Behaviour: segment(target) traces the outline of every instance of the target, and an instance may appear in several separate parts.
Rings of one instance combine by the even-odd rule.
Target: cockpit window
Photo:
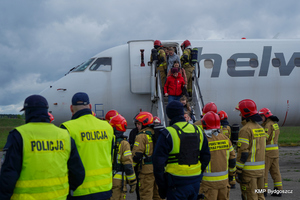
[[[85,62],[84,62],[78,66],[73,70],[73,72],[84,71],[95,59],[96,58],[91,58],[91,59]]]
[[[112,58],[110,57],[102,57],[100,58],[99,58],[91,65],[90,70],[93,71],[111,71],[112,69]]]

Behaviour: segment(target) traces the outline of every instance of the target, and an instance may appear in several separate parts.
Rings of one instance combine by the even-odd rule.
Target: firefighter
[[[221,129],[222,133],[226,136],[231,140],[231,128],[228,121],[228,116],[226,112],[222,110],[218,112],[218,114],[220,118],[221,125]],[[235,176],[233,176],[232,181],[230,177],[229,179],[229,184],[231,185],[231,189],[234,189],[236,184]]]
[[[263,120],[262,126],[264,127],[267,138],[266,145],[265,166],[265,174],[264,179],[265,185],[265,189],[268,189],[268,174],[269,170],[274,183],[274,190],[281,190],[283,189],[282,185],[282,181],[279,166],[279,157],[278,140],[280,132],[279,127],[277,123],[280,120],[275,116],[274,116],[268,108],[263,108],[259,110],[259,113]],[[270,196],[277,196],[281,197],[283,195],[280,193],[275,192]],[[267,196],[267,193],[265,193],[265,196]]]
[[[127,136],[124,136],[124,132],[126,131],[127,125],[127,121],[123,116],[119,114],[111,118],[109,123],[113,127],[116,140],[114,151],[113,164],[113,182],[112,195],[111,200],[117,200],[126,199],[126,195],[127,189],[126,185],[128,181],[130,188],[130,193],[133,193],[136,187],[136,178],[135,173],[133,167],[132,153],[131,152],[130,145],[127,140]]]
[[[201,119],[204,131],[207,138],[209,147],[210,148],[211,158],[210,162],[203,174],[203,178],[200,187],[200,194],[204,194],[205,197],[210,200],[215,200],[219,199],[228,200],[229,198],[229,193],[230,189],[229,180],[233,180],[235,174],[236,168],[236,163],[235,152],[233,148],[232,144],[229,138],[224,135],[220,133],[220,120],[219,115],[211,111],[210,111]]]
[[[70,200],[74,199],[79,200],[92,199],[105,200],[110,198],[112,194],[112,180],[113,182],[112,173],[112,155],[115,138],[113,129],[106,120],[100,120],[92,115],[91,106],[88,95],[83,92],[75,93],[72,98],[70,109],[72,113],[72,119],[59,125],[62,128],[67,129],[72,138],[74,139],[84,166],[86,174],[83,184],[76,189],[72,197],[68,198]]]
[[[187,90],[189,94],[190,98],[192,95],[192,80],[193,72],[195,68],[192,64],[191,61],[191,55],[192,49],[191,44],[189,40],[185,40],[181,45],[181,46],[183,53],[183,54],[180,59],[181,61],[181,66],[185,69],[187,80]]]
[[[137,166],[138,164],[139,194],[141,200],[154,199],[160,199],[158,192],[158,190],[153,173],[152,157],[154,146],[152,138],[154,134],[154,129],[152,128],[153,124],[153,115],[148,112],[141,112],[134,117],[136,125],[137,129],[138,127],[139,132],[135,139],[135,142],[132,150],[133,160],[133,166]]]
[[[215,112],[213,113],[217,113],[217,107],[215,103],[214,102],[210,102],[206,104],[205,105],[202,109],[202,114],[201,118],[207,113],[210,111]],[[199,120],[195,122],[194,125],[200,126],[202,129],[202,124],[201,120]]]
[[[237,156],[236,165],[237,169],[236,174],[236,180],[240,185],[241,190],[243,199],[265,199],[263,193],[256,193],[254,189],[264,189],[264,179],[265,157],[266,138],[264,129],[257,123],[263,120],[258,113],[256,105],[254,101],[250,99],[244,99],[236,106],[236,110],[240,111],[240,115],[242,118],[242,123],[243,127],[240,129],[239,134],[237,145]]]
[[[167,70],[167,57],[165,52],[163,48],[160,40],[155,40],[154,43],[154,49],[152,49],[151,58],[150,56],[150,60],[151,64],[157,57],[157,61],[156,72],[159,70],[160,71],[160,75],[162,86],[163,88],[166,80]],[[157,55],[154,55],[155,54]]]
[[[159,193],[161,198],[174,199],[187,199],[194,200],[198,199],[198,195],[200,186],[200,182],[202,178],[202,171],[204,171],[210,160],[210,154],[207,140],[200,128],[185,121],[183,104],[178,101],[174,100],[167,105],[166,110],[167,116],[171,121],[169,127],[160,129],[160,131],[153,156],[153,163],[155,180],[159,188]]]

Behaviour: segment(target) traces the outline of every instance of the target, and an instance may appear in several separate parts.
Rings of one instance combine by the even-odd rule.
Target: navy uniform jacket
[[[168,158],[171,151],[173,147],[173,144],[171,136],[168,130],[164,128],[160,130],[160,134],[156,143],[156,144],[153,155],[153,164],[155,179],[157,184],[159,188],[163,190],[167,190],[167,186],[171,187],[177,185],[186,185],[193,184],[202,180],[202,174],[198,176],[186,177],[173,176],[169,174],[170,175],[167,175],[172,177],[168,177],[168,181],[167,183],[167,178],[165,175],[165,171],[164,169],[167,163]],[[206,136],[202,132],[203,136],[203,140],[204,139],[202,148],[200,152],[200,157],[201,167],[202,172],[207,168],[205,167],[209,164],[210,158],[210,153]],[[183,119],[179,121],[186,121]],[[169,181],[172,180],[172,183]]]
[[[23,157],[23,140],[19,132],[15,129],[9,132],[6,145],[3,150],[5,151],[5,156],[4,161],[1,168],[0,179],[0,200],[9,200],[13,194],[14,189],[21,172]],[[85,175],[85,171],[76,147],[75,142],[71,137],[71,152],[70,157],[68,161],[69,179],[69,183],[70,189],[74,191],[77,187],[81,185],[84,179]],[[30,119],[30,122],[42,122],[38,118]]]

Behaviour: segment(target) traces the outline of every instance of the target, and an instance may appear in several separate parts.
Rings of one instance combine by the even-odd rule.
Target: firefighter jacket
[[[127,141],[123,138],[117,138],[116,141],[115,155],[113,163],[114,179],[124,180],[127,179],[130,185],[135,183],[136,182],[136,178],[135,173],[133,169],[133,164],[132,155],[129,142]],[[124,175],[126,175],[126,179],[124,177]]]
[[[157,59],[158,59],[157,63],[157,67],[164,67],[162,68],[166,70],[167,68],[167,57],[165,52],[163,48],[161,47],[160,46],[157,50]],[[150,61],[151,63],[153,62],[153,58],[152,53],[150,57]]]
[[[23,154],[22,171],[18,180],[15,186],[14,193],[11,199],[41,199],[46,196],[52,199],[66,199],[69,192],[68,173],[67,163],[70,156],[71,146],[70,137],[66,130],[60,129],[49,123],[28,123],[16,128],[22,136],[23,142]],[[34,184],[35,190],[31,189]],[[44,187],[46,183],[47,187]]]
[[[183,54],[180,59],[181,61],[181,66],[185,69],[194,68],[194,65],[193,67],[190,61],[191,61],[191,50],[190,48],[186,48],[183,52]]]
[[[231,139],[231,129],[229,125],[223,125],[225,126],[221,126],[222,133],[227,137],[230,139]]]
[[[181,96],[182,94],[182,88],[184,87],[185,83],[183,78],[179,72],[177,77],[172,76],[174,75],[168,77],[166,82],[164,86],[164,93],[168,93],[168,95],[177,96]]]
[[[266,140],[266,156],[272,158],[277,158],[279,157],[278,140],[280,132],[279,127],[277,123],[268,118],[262,125],[264,128],[266,135],[267,139]]]
[[[221,133],[217,134],[217,135],[213,134],[207,137],[209,147],[211,155],[211,159],[209,164],[206,168],[205,172],[203,174],[202,184],[209,187],[216,189],[220,189],[228,186],[228,172],[229,170],[229,175],[233,177],[235,175],[236,167],[236,163],[235,152],[231,143],[230,139]]]
[[[244,126],[240,129],[239,134],[237,145],[237,159],[236,161],[237,173],[242,173],[247,176],[255,178],[255,177],[259,177],[263,176],[264,172],[265,164],[265,158],[266,138],[264,129],[256,122],[249,119],[242,122]]]
[[[135,166],[139,164],[140,166],[140,173],[146,174],[153,173],[152,156],[154,147],[152,137],[153,133],[154,135],[154,131],[151,127],[147,127],[143,129],[142,129],[136,137],[134,145],[132,150],[133,160],[133,165]]]
[[[78,112],[84,112],[82,111],[78,111],[73,115],[73,119],[69,121],[63,123],[61,126],[65,127],[69,132],[71,136],[75,141],[78,151],[83,163],[85,169],[86,175],[84,182],[74,192],[73,196],[84,196],[88,195],[95,194],[107,193],[108,196],[111,195],[112,183],[112,160],[113,145],[115,138],[113,129],[108,122],[98,119],[91,114],[84,114],[80,116],[76,117]]]

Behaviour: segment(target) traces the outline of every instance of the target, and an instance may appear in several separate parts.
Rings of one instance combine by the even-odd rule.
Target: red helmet
[[[263,108],[259,110],[259,115],[263,115],[267,118],[273,115],[269,109],[267,108]]]
[[[92,111],[92,115],[95,116],[96,116],[96,113]]]
[[[50,120],[50,124],[53,120],[54,122],[54,117],[49,111],[48,113]]]
[[[156,124],[160,124],[161,122],[160,118],[156,116],[153,117],[153,122]]]
[[[214,111],[212,112],[217,113],[217,107],[214,102],[210,102],[208,103],[204,106],[202,110],[203,114],[204,116],[204,114],[209,112],[210,111]]]
[[[141,112],[135,116],[134,119],[135,122],[141,122],[143,126],[151,125],[153,122],[153,115],[149,112]]]
[[[117,131],[125,132],[127,127],[127,123],[126,119],[121,115],[119,114],[111,118],[111,120],[109,122],[111,126],[116,128]]]
[[[219,115],[213,112],[214,111],[209,111],[201,120],[203,128],[203,129],[207,130],[214,129],[220,129],[220,119]]]
[[[180,45],[183,46],[184,49],[192,44],[190,42],[189,40],[186,40]]]
[[[110,110],[106,113],[105,118],[107,121],[110,121],[111,118],[119,114],[116,110]]]
[[[228,116],[226,112],[222,110],[218,112],[218,114],[220,118],[220,120],[228,119]]]
[[[154,42],[154,46],[162,46],[161,41],[159,40],[155,40]]]
[[[242,117],[246,118],[256,114],[258,113],[257,110],[256,104],[253,100],[249,99],[245,99],[241,101],[240,101],[237,107],[235,108],[237,109],[241,112],[242,116]]]

